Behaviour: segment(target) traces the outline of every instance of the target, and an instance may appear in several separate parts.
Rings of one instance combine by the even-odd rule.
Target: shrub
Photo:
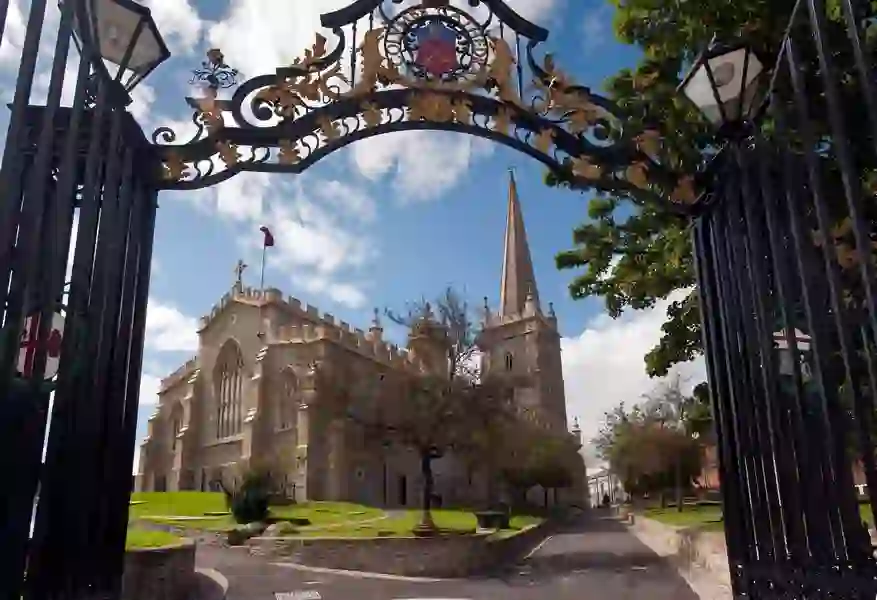
[[[230,489],[221,482],[227,505],[236,523],[245,524],[264,521],[268,517],[270,500],[272,493],[271,474],[266,470],[252,469],[245,472],[239,484]]]

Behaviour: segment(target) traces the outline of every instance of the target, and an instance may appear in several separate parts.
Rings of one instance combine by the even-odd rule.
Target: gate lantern
[[[719,128],[733,127],[752,118],[758,108],[759,92],[763,90],[766,72],[763,64],[756,54],[745,44],[725,45],[719,43],[714,39],[706,50],[700,55],[679,87],[704,115],[708,121]]]
[[[170,53],[148,8],[131,0],[86,0],[76,3],[74,33],[81,48],[92,49],[97,53],[92,62],[100,74],[117,83],[128,93],[163,62],[170,57]]]

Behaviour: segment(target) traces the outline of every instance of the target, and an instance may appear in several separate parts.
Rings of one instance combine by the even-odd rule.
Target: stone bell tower
[[[422,371],[437,375],[447,375],[448,369],[448,331],[442,324],[436,321],[429,303],[426,303],[424,312],[412,326],[408,338],[408,348],[412,358],[420,367]]]
[[[500,304],[498,313],[492,312],[486,298],[483,328],[479,338],[479,345],[484,353],[482,366],[487,371],[501,370],[516,374],[529,376],[529,386],[515,390],[515,399],[519,406],[528,410],[533,419],[556,432],[567,431],[567,423],[560,341],[556,315],[550,303],[547,315],[542,309],[515,179],[511,172],[509,183],[507,214],[500,294]]]

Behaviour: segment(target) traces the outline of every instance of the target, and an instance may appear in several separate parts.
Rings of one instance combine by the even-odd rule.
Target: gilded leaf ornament
[[[386,60],[381,51],[382,41],[386,28],[377,28],[369,31],[365,34],[362,45],[358,48],[362,59],[362,65],[357,83],[350,91],[351,96],[361,96],[375,91],[380,84],[387,85],[397,82],[400,78],[400,73],[394,65],[388,65]]]
[[[652,129],[648,129],[639,134],[635,139],[637,145],[637,149],[653,159],[659,155],[661,146],[661,135],[659,131]]]
[[[216,147],[220,157],[226,165],[234,165],[238,163],[240,159],[237,149],[237,145],[225,142],[217,142]]]
[[[535,148],[544,153],[548,153],[554,141],[554,131],[551,129],[543,129],[535,139],[533,144]]]
[[[601,178],[603,173],[602,168],[598,165],[594,164],[585,156],[573,158],[572,172],[575,176],[590,180],[596,180]]]
[[[508,135],[512,125],[512,116],[510,110],[506,108],[501,108],[497,113],[493,120],[492,125],[493,125],[492,129],[496,132]]]
[[[372,103],[365,103],[362,107],[363,119],[367,126],[372,127],[377,127],[383,122],[383,114],[381,109],[376,105]]]
[[[295,144],[288,140],[283,140],[279,146],[279,154],[278,159],[281,164],[290,165],[297,164],[301,159],[300,152]]]
[[[494,57],[489,66],[487,74],[490,81],[496,85],[498,97],[505,102],[517,105],[523,104],[517,92],[513,77],[513,71],[517,62],[508,43],[503,38],[489,37],[494,53]]]
[[[327,141],[331,141],[341,137],[341,129],[338,123],[327,117],[323,117],[317,121],[320,131]]]
[[[178,153],[174,151],[171,151],[164,162],[164,179],[171,181],[179,181],[183,176],[187,168],[185,163],[181,159]]]
[[[648,173],[647,166],[641,162],[636,162],[627,167],[625,174],[625,178],[632,184],[638,188],[643,189],[647,189],[649,186]]]
[[[410,120],[422,120],[434,123],[442,123],[453,122],[455,119],[455,112],[450,97],[442,94],[433,93],[415,92],[410,95],[409,104],[411,108],[409,115]]]
[[[327,48],[327,39],[322,35],[318,33],[315,42],[311,48],[306,50],[303,58],[299,57],[293,61],[293,65],[307,68],[314,64],[317,61],[325,57],[328,51]]]
[[[465,124],[470,124],[473,116],[473,110],[472,103],[468,100],[460,100],[453,102],[452,106],[456,121]]]

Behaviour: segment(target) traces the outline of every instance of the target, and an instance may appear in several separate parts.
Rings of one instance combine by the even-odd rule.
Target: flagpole
[[[263,248],[261,261],[260,280],[260,291],[261,299],[260,306],[259,329],[257,335],[260,339],[264,339],[265,333],[263,330],[264,320],[265,294],[265,270],[266,264],[267,248],[274,245],[274,239],[270,231],[266,225],[259,229],[263,234]]]
[[[264,290],[265,268],[266,262],[267,244],[263,244],[263,249],[261,262],[260,285],[260,289],[264,294]]]

